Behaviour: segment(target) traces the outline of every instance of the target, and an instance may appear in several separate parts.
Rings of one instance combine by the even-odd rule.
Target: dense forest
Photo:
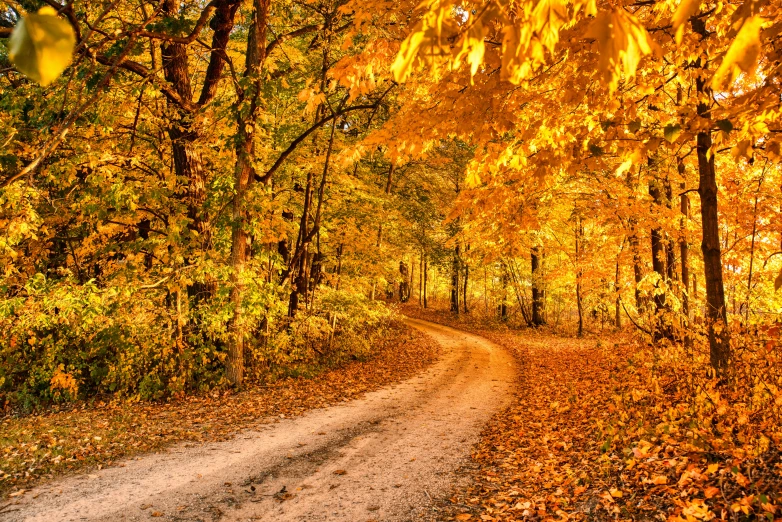
[[[2,194],[2,271],[0,391],[6,404],[72,399],[101,392],[151,398],[259,378],[277,367],[365,353],[390,312],[382,302],[448,300],[454,314],[476,310],[514,323],[576,331],[634,328],[652,340],[684,344],[720,374],[756,353],[748,348],[778,321],[782,230],[780,226],[780,7],[774,2],[598,2],[594,0],[467,3],[441,0],[429,2],[173,2],[9,2],[2,14]]]
[[[95,400],[145,404],[261,387],[285,377],[310,376],[352,361],[373,361],[377,347],[410,335],[398,321],[403,313],[471,329],[516,353],[527,375],[541,379],[493,430],[477,456],[497,465],[476,498],[493,491],[482,520],[516,520],[496,514],[504,509],[544,518],[564,508],[599,477],[614,477],[599,501],[611,515],[637,519],[643,510],[665,509],[679,520],[776,516],[782,436],[782,357],[779,328],[782,321],[782,3],[772,0],[379,0],[5,0],[0,11],[0,407],[6,419]],[[495,483],[539,467],[550,455],[522,457],[544,443],[517,440],[544,428],[567,450],[582,434],[562,435],[582,423],[593,423],[594,439],[581,450],[595,467],[578,476],[552,464],[563,492],[523,502]],[[596,340],[588,350],[565,356],[556,343],[520,345],[508,332]],[[549,417],[522,428],[529,411],[588,416],[553,428]],[[583,382],[597,375],[591,388],[557,388],[558,379]],[[681,471],[681,494],[668,489],[668,468]],[[649,493],[641,499],[621,493],[628,482]],[[518,460],[508,464],[500,450],[515,444]],[[467,509],[450,520],[470,520]]]

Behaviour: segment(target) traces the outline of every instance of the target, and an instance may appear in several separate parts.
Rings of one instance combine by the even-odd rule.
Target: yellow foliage
[[[720,66],[712,78],[711,84],[714,89],[723,90],[728,89],[741,72],[750,72],[757,62],[761,50],[760,37],[760,31],[764,20],[758,16],[753,16],[745,20],[740,30],[727,52]]]
[[[75,43],[75,37],[73,29],[68,22],[58,17],[56,11],[51,7],[45,6],[35,14],[27,14],[16,26],[11,37],[9,53],[11,60],[18,70],[43,86],[47,86],[55,80],[65,69],[70,64]]]

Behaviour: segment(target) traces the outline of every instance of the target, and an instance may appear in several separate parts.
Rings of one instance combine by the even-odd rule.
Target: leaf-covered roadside
[[[781,516],[782,476],[780,414],[780,392],[761,394],[755,381],[715,387],[713,382],[697,377],[703,372],[695,353],[687,373],[678,349],[650,348],[624,337],[604,336],[601,340],[564,338],[527,330],[523,334],[468,321],[455,321],[446,315],[426,313],[418,315],[478,333],[507,348],[519,359],[521,368],[518,395],[512,407],[492,418],[472,456],[478,467],[472,486],[452,497],[447,520],[479,520],[492,521],[615,518],[626,520],[723,520],[777,519]],[[768,368],[773,368],[775,352],[767,352]],[[769,374],[756,369],[756,377],[769,380]],[[736,362],[739,368],[750,365],[746,360]]]
[[[430,364],[438,357],[440,347],[428,337],[400,323],[394,323],[381,342],[375,344],[373,356],[365,361],[353,361],[310,378],[289,378],[264,386],[255,386],[238,393],[225,392],[164,403],[102,404],[94,407],[85,405],[66,411],[20,417],[7,416],[0,419],[0,495],[15,494],[59,473],[109,465],[118,459],[157,449],[174,442],[220,440],[239,430],[273,421],[277,418],[299,415],[308,410],[355,398],[365,392],[411,376]]]

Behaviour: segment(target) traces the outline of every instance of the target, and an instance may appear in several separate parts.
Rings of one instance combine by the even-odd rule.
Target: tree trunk
[[[745,321],[746,325],[748,326],[751,302],[752,284],[754,264],[754,258],[757,230],[757,217],[759,197],[762,184],[764,180],[766,169],[765,165],[758,182],[758,184],[754,200],[753,213],[753,225],[752,230],[749,267],[747,285],[747,289]]]
[[[187,179],[186,204],[189,221],[188,228],[198,234],[200,249],[205,250],[211,246],[211,230],[209,226],[209,218],[204,207],[207,196],[206,188],[208,181],[201,154],[196,143],[200,138],[200,132],[194,125],[195,114],[182,107],[169,102],[169,106],[177,113],[174,122],[167,130],[172,146],[172,153],[177,179]],[[217,91],[217,86],[225,65],[225,49],[234,26],[235,15],[240,3],[236,0],[218,2],[209,26],[214,30],[211,44],[212,52],[197,105],[200,109],[213,99]],[[193,97],[187,45],[173,42],[164,42],[161,47],[162,66],[165,80],[171,84],[179,97],[186,102],[192,103]],[[173,0],[165,0],[163,7],[164,15],[175,19],[179,14],[180,2]],[[215,290],[213,285],[208,289],[201,289],[208,292]]]
[[[428,306],[427,286],[428,280],[428,259],[424,253],[423,270],[423,306],[425,310]]]
[[[582,338],[584,329],[583,326],[583,306],[581,288],[582,271],[580,262],[581,250],[581,240],[583,236],[583,225],[580,217],[577,217],[575,235],[575,249],[576,271],[576,293],[578,317],[578,327],[577,336]]]
[[[422,249],[420,256],[419,265],[419,281],[418,296],[419,306],[423,306],[423,289],[424,267],[424,253]]]
[[[248,236],[245,230],[246,214],[244,207],[244,200],[248,189],[254,177],[253,161],[255,152],[253,134],[257,118],[262,82],[261,71],[265,56],[266,36],[268,13],[271,0],[253,0],[252,23],[249,36],[244,77],[253,80],[243,95],[236,103],[237,124],[236,154],[233,207],[233,221],[231,247],[232,285],[229,297],[233,311],[230,327],[230,338],[226,363],[226,375],[230,383],[235,386],[241,385],[244,377],[244,346],[246,329],[243,316],[243,300],[244,294],[243,273],[247,256]]]
[[[640,313],[644,304],[640,291],[640,284],[643,278],[642,265],[642,261],[638,236],[636,226],[636,220],[631,218],[630,225],[632,228],[632,232],[628,239],[632,255],[633,262],[634,284],[635,282],[634,290],[635,306]]]
[[[620,309],[621,309],[620,279],[620,260],[621,254],[624,248],[624,239],[616,258],[615,275],[615,290],[616,294],[615,303],[615,329],[620,330],[622,326]]]
[[[342,259],[344,244],[340,243],[337,249],[336,253],[337,257],[336,274],[336,280],[335,289],[339,291],[341,279],[342,263]]]
[[[545,302],[544,301],[545,295],[541,285],[542,281],[541,252],[540,247],[536,246],[531,249],[531,258],[532,306],[531,321],[533,326],[540,326],[545,324],[544,313]]]
[[[468,313],[467,293],[468,291],[469,270],[469,266],[465,264],[464,273],[463,290],[462,294],[463,310],[464,313]]]
[[[459,256],[460,250],[458,244],[455,248],[452,262],[451,285],[450,311],[457,314],[459,313],[459,260]]]
[[[682,228],[680,244],[681,279],[683,291],[682,298],[683,315],[689,320],[690,315],[689,308],[690,277],[689,254],[689,243],[687,237],[687,223],[689,219],[689,199],[687,194],[682,194],[680,205]],[[679,165],[680,173],[683,174],[684,168],[683,162],[680,160]],[[686,183],[682,182],[680,188],[684,191]]]
[[[723,374],[729,365],[730,353],[730,339],[725,302],[719,233],[718,196],[714,158],[710,129],[698,133],[696,138],[699,178],[698,192],[701,200],[702,238],[701,246],[703,255],[706,292],[706,317],[709,339],[711,364],[719,376]],[[711,92],[707,85],[708,75],[704,74],[695,79],[700,100],[705,96],[711,99]],[[707,34],[705,24],[700,18],[692,18],[693,31],[705,38]],[[710,121],[710,107],[708,102],[698,102],[697,113],[702,118]],[[696,65],[705,68],[698,58]]]
[[[678,273],[676,265],[676,257],[674,243],[668,233],[665,233],[666,271],[666,275],[667,281],[670,287],[672,281],[676,281],[678,278]],[[672,186],[669,180],[666,178],[664,182],[665,198],[666,208],[673,209],[673,197]]]
[[[663,231],[659,228],[653,228],[650,233],[651,242],[652,264],[653,270],[658,274],[660,281],[667,281],[666,262],[667,256],[665,250],[664,236]],[[655,179],[649,183],[649,192],[653,199],[656,210],[659,215],[659,210],[663,205],[663,193],[661,189],[659,180]],[[666,307],[666,302],[665,293],[654,295],[655,314],[660,314]],[[655,286],[659,286],[658,282]]]
[[[391,192],[392,183],[393,179],[393,174],[395,166],[393,162],[391,162],[388,173],[384,193],[389,196]],[[379,254],[382,244],[383,228],[382,222],[378,224],[378,228],[376,244]],[[375,300],[377,280],[375,280],[372,285],[371,296],[371,300]]]
[[[507,265],[503,262],[501,266],[502,268],[502,275],[501,279],[502,283],[502,298],[499,309],[500,315],[501,320],[506,321],[508,316],[507,305],[507,288],[509,281]]]
[[[295,251],[293,258],[293,266],[291,272],[294,276],[293,284],[289,298],[288,317],[295,317],[298,309],[301,296],[305,296],[307,291],[308,266],[309,254],[308,250],[309,242],[309,220],[311,211],[313,187],[313,175],[311,170],[308,170],[306,185],[304,191],[304,199]]]

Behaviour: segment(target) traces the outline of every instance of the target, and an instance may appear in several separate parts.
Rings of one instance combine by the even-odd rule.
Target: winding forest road
[[[429,369],[410,380],[366,394],[363,398],[328,408],[314,410],[300,417],[280,420],[253,431],[242,431],[231,440],[194,445],[182,444],[96,472],[68,477],[25,493],[13,510],[0,516],[8,521],[106,521],[129,520],[228,521],[408,521],[434,518],[434,502],[446,496],[459,479],[455,471],[465,463],[484,423],[509,401],[515,371],[512,358],[489,340],[436,324],[410,319],[408,324],[427,333],[443,346],[443,357]]]

